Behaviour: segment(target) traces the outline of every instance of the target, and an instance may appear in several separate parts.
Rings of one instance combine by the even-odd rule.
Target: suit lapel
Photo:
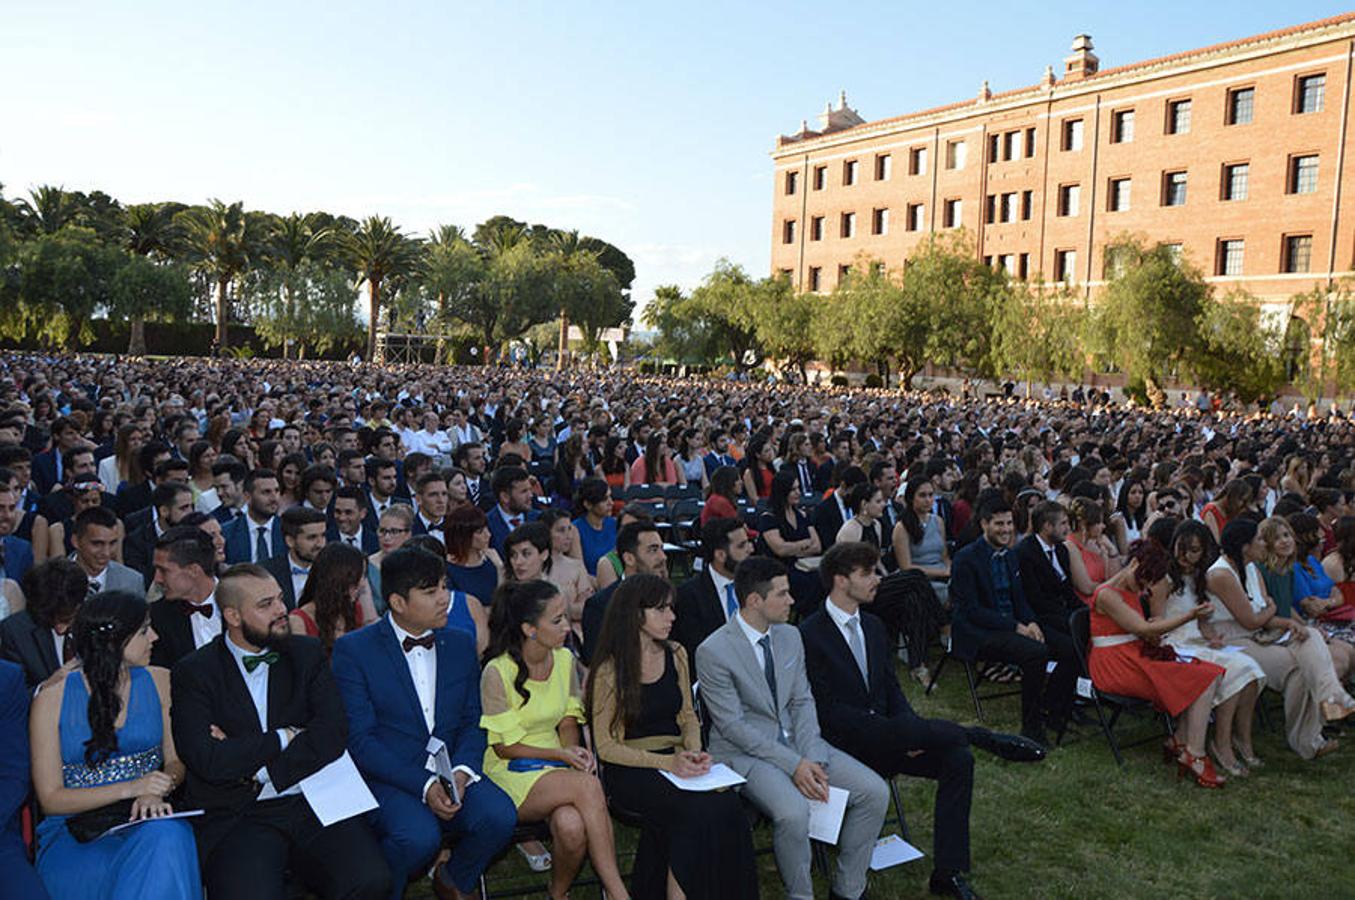
[[[838,657],[846,662],[849,670],[863,686],[869,695],[869,683],[862,681],[860,672],[850,648],[840,629],[825,608],[823,612],[823,629],[831,635],[827,638],[837,650]],[[865,619],[861,616],[859,623],[861,629],[863,649],[866,654],[867,671],[869,674],[871,662],[871,654],[869,650],[869,643],[865,630]]]
[[[426,731],[422,707],[412,680],[408,665],[394,631],[388,619],[383,615],[374,625],[378,632],[377,642],[379,649],[391,670],[396,689],[405,699],[409,706],[415,721]],[[439,663],[438,670],[440,682],[442,667]],[[438,641],[439,650],[442,651],[442,641]],[[437,695],[440,699],[443,693],[440,689]],[[435,710],[435,726],[438,721]]]
[[[250,723],[250,731],[263,732],[254,703],[230,649],[226,647],[224,634],[214,639],[219,667],[226,694],[227,708],[246,711],[245,719]],[[273,716],[272,689],[272,677],[270,673],[269,717]]]
[[[44,628],[33,621],[30,633],[34,642],[36,651],[49,671],[54,671],[60,667],[61,663],[58,657],[50,629]]]
[[[745,670],[745,674],[764,698],[768,709],[772,710],[779,719],[779,710],[773,702],[770,687],[767,683],[764,671],[753,648],[746,638],[741,625],[732,617],[726,624],[727,638],[732,646],[734,655]],[[775,662],[775,649],[773,647],[773,661]]]
[[[268,726],[271,731],[288,723],[282,721],[284,708],[291,697],[295,674],[293,670],[296,661],[285,648],[280,654],[278,662],[269,667],[267,693],[267,714]]]

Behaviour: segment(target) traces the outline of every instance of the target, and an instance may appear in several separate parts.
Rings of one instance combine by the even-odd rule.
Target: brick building
[[[1286,298],[1355,271],[1355,187],[1348,175],[1352,64],[1355,60],[1355,13],[1117,68],[1101,68],[1088,35],[1076,37],[1060,78],[1049,67],[1037,85],[993,94],[985,83],[975,99],[868,123],[847,105],[845,94],[819,118],[820,128],[780,137],[774,152],[772,268],[804,290],[830,291],[862,253],[894,269],[929,234],[963,226],[975,238],[979,256],[1021,278],[1070,282],[1092,293],[1107,277],[1106,243],[1129,231],[1177,247],[1223,291],[1238,285],[1277,308]]]

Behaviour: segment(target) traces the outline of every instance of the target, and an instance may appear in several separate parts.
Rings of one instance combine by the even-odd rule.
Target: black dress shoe
[[[1037,731],[1023,729],[1020,736],[1021,737],[1038,745],[1042,748],[1047,748],[1049,745],[1049,740],[1045,730],[1042,728]]]
[[[1043,744],[1024,736],[991,732],[985,729],[974,729],[971,733],[970,740],[972,745],[1008,761],[1019,762],[1037,762],[1045,759],[1047,752]]]
[[[980,900],[980,896],[970,886],[961,873],[955,872],[943,872],[938,870],[933,872],[929,881],[929,892],[934,895],[954,897],[963,900]]]

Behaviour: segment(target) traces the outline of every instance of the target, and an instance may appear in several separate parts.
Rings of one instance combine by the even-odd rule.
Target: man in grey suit
[[[807,677],[803,646],[798,630],[786,624],[792,605],[788,576],[779,561],[754,556],[740,563],[734,576],[739,612],[702,642],[695,655],[701,695],[711,723],[710,754],[747,779],[743,794],[772,821],[776,862],[789,898],[813,900],[809,831],[810,801],[827,799],[829,785],[849,791],[846,814],[839,834],[837,864],[832,880],[832,898],[859,898],[865,893],[867,868],[885,816],[889,794],[886,783],[870,769],[821,739],[815,704]]]
[[[146,592],[143,575],[111,558],[118,541],[118,517],[110,508],[95,505],[76,514],[71,542],[75,552],[73,557],[90,581],[90,594],[108,590],[126,591],[143,598]]]

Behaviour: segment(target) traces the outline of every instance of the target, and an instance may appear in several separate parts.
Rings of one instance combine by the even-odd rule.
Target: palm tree
[[[136,204],[126,208],[123,237],[124,246],[131,252],[158,262],[166,262],[182,252],[185,236],[184,229],[176,217],[186,208],[183,204],[173,202]],[[145,316],[135,314],[130,321],[128,355],[144,355],[146,351],[145,334]]]
[[[325,214],[313,213],[294,213],[276,220],[265,249],[269,265],[282,275],[281,287],[285,308],[284,321],[296,323],[302,318],[296,306],[295,291],[298,277],[303,267],[324,263],[334,255],[336,247],[336,233]],[[288,342],[283,342],[284,359],[288,354]]]
[[[549,238],[550,250],[558,255],[563,266],[567,267],[578,253],[583,252],[580,235],[577,229],[565,231],[552,231]],[[560,326],[557,356],[557,370],[565,367],[568,350],[569,314],[567,306],[562,303],[560,310]]]
[[[15,202],[22,227],[31,234],[53,234],[66,225],[77,223],[81,212],[80,197],[74,192],[65,191],[62,187],[43,185],[32,190],[28,199],[20,199]]]
[[[212,280],[215,286],[216,329],[215,342],[217,347],[223,349],[228,345],[229,291],[232,282],[252,266],[262,247],[267,224],[259,214],[245,212],[242,200],[228,205],[214,198],[208,206],[186,210],[181,217],[194,265],[202,274]]]
[[[407,236],[386,217],[371,216],[361,223],[357,229],[346,241],[349,258],[359,274],[360,282],[366,281],[369,293],[369,314],[367,360],[376,360],[377,334],[382,301],[382,287],[386,279],[408,277],[419,268],[421,260],[421,242]]]

